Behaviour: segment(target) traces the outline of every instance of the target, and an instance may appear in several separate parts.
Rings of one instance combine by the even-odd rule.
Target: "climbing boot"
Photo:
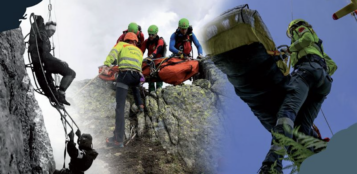
[[[123,148],[124,146],[123,142],[117,142],[115,136],[108,138],[106,138],[106,144],[107,146],[111,146],[116,147]]]
[[[56,99],[58,99],[60,103],[62,103],[66,105],[70,105],[70,104],[67,100],[66,102],[65,96],[65,92],[61,90],[58,90],[58,98]]]

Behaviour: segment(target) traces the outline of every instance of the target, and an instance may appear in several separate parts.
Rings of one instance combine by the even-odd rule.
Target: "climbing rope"
[[[326,117],[321,107],[321,111],[327,124],[332,135],[334,135],[332,130],[329,124],[329,122],[328,122]]]
[[[293,0],[291,0],[291,13],[292,21],[294,19],[293,16]]]

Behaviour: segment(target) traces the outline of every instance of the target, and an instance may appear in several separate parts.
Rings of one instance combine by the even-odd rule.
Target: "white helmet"
[[[56,22],[50,21],[48,22],[46,22],[45,27],[46,30],[51,30],[56,31]]]

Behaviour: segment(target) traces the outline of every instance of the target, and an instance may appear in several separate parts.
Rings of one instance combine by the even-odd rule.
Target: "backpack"
[[[189,40],[192,48],[192,42],[193,40],[192,35],[193,27],[190,25],[186,34],[187,35],[189,35]],[[175,39],[177,42],[178,38],[178,34],[180,33],[178,28],[175,32]]]
[[[167,45],[163,37],[159,37],[159,40],[162,39],[164,43],[162,53],[163,51],[162,56],[165,57],[166,57],[167,50],[166,46],[167,48]],[[149,46],[149,42],[146,42],[146,48],[147,50]],[[155,48],[157,48],[158,42],[159,41],[155,42]]]

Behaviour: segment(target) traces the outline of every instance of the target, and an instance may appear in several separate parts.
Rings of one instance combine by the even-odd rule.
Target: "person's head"
[[[126,33],[126,34],[124,38],[124,41],[130,44],[136,45],[138,41],[138,39],[135,33],[131,32],[130,32]]]
[[[56,23],[52,21],[48,21],[50,22],[46,22],[45,26],[46,32],[48,36],[49,37],[50,37],[55,33],[56,29]]]
[[[148,29],[149,40],[152,40],[156,38],[158,31],[158,27],[155,25],[151,25]]]
[[[302,26],[302,25],[307,27],[312,28],[312,26],[304,20],[302,19],[296,19],[292,21],[291,21],[289,25],[286,33],[289,38],[292,38],[293,32],[297,27]]]
[[[92,149],[92,136],[90,134],[86,134],[84,132],[78,140],[79,149]]]
[[[128,32],[130,32],[137,33],[138,32],[138,28],[139,28],[137,24],[133,22],[129,24],[128,27]]]
[[[184,18],[183,18],[179,20],[179,25],[178,23],[179,27],[178,27],[180,31],[184,36],[186,34],[189,27],[189,23],[188,19]]]

